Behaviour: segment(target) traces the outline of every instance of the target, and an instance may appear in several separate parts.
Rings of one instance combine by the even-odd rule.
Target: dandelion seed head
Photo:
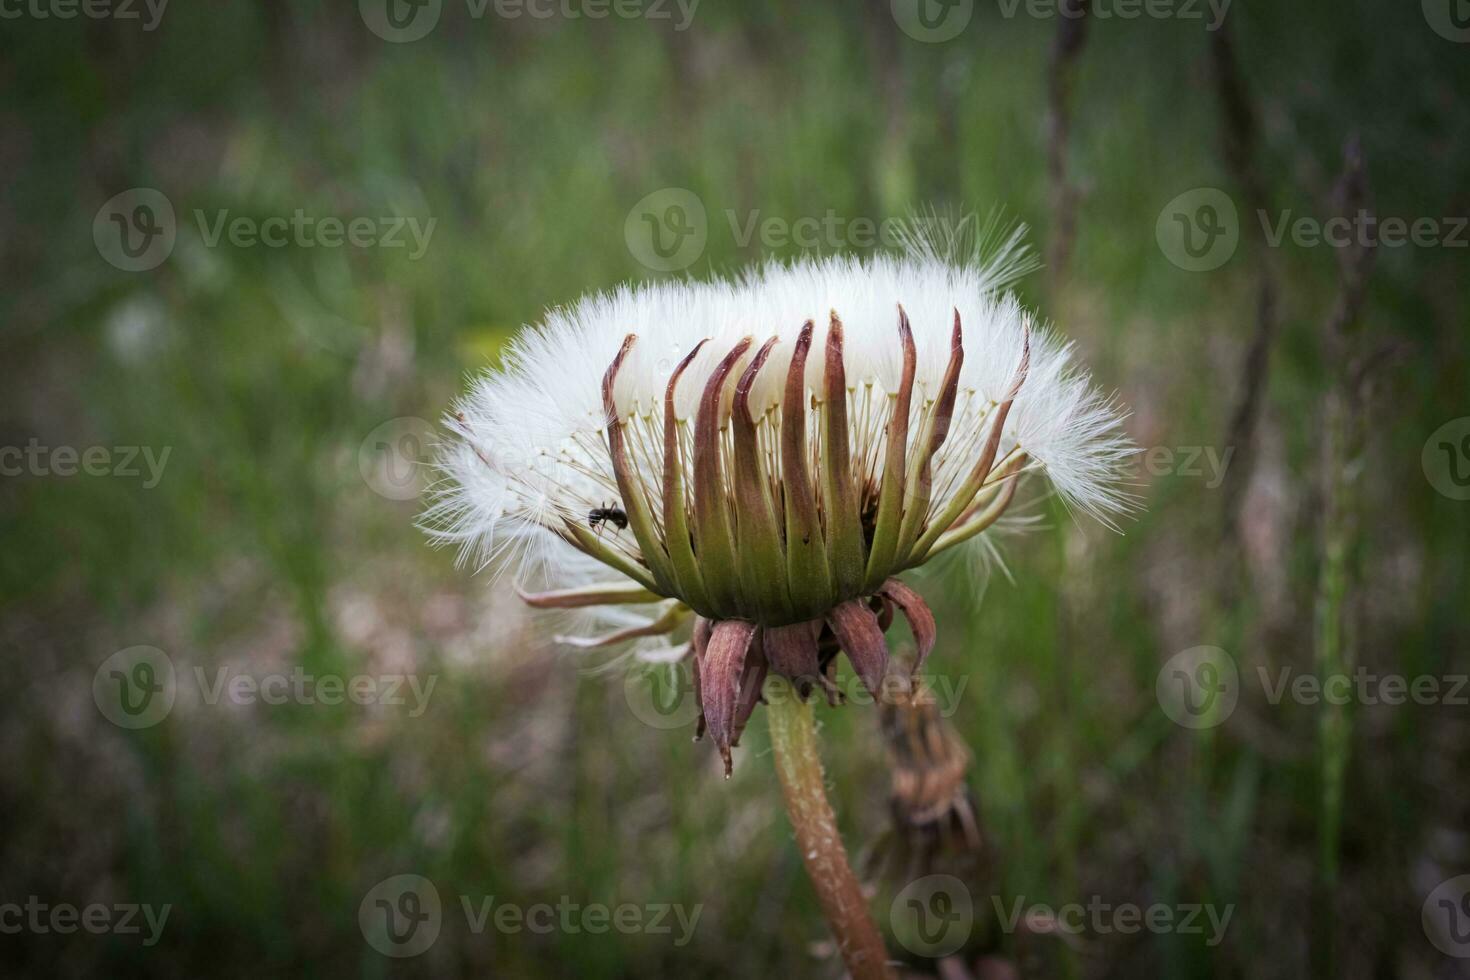
[[[607,636],[566,640],[584,649],[632,644],[669,659],[663,640],[694,614],[690,647],[702,713],[727,765],[768,669],[793,680],[804,696],[819,688],[836,699],[831,673],[839,649],[875,695],[890,661],[883,632],[898,610],[908,618],[917,642],[916,671],[935,643],[935,620],[921,596],[895,576],[959,549],[978,573],[1003,565],[994,535],[1027,528],[1035,520],[1007,513],[1022,480],[1044,480],[1069,508],[1110,525],[1133,504],[1118,478],[1130,450],[1116,401],[1098,392],[1070,346],[1004,287],[1034,262],[1016,234],[997,236],[969,220],[908,228],[902,253],[765,263],[736,277],[624,286],[553,310],[512,342],[500,368],[477,378],[446,420],[455,437],[440,455],[441,479],[423,524],[477,565],[513,569],[517,582],[553,589],[523,596],[541,609],[660,604],[648,615],[611,614]]]
[[[439,460],[444,476],[425,521],[441,539],[455,544],[476,564],[498,557],[567,554],[565,546],[535,551],[517,546],[521,537],[548,531],[557,539],[564,521],[583,521],[589,510],[619,500],[618,488],[607,457],[602,378],[629,333],[638,337],[614,384],[613,401],[630,428],[630,454],[654,504],[660,496],[664,397],[673,370],[702,342],[674,394],[675,414],[681,429],[691,429],[707,381],[721,359],[742,339],[752,337],[752,351],[774,336],[770,365],[788,360],[798,333],[809,320],[818,326],[804,374],[809,398],[821,402],[824,366],[819,344],[834,311],[843,323],[852,457],[860,463],[854,479],[869,482],[881,466],[884,431],[902,372],[902,351],[894,337],[900,304],[912,327],[917,358],[911,417],[915,422],[939,397],[950,354],[950,334],[956,310],[964,327],[964,358],[951,433],[933,461],[936,488],[952,487],[972,460],[988,416],[1007,393],[1025,344],[1030,343],[1029,371],[1005,423],[999,458],[1020,446],[1068,505],[1107,523],[1130,507],[1117,476],[1131,445],[1120,431],[1120,411],[1076,364],[1072,347],[1034,319],[1013,295],[999,290],[994,264],[951,264],[929,246],[916,256],[836,257],[763,265],[733,280],[663,282],[620,287],[550,311],[542,325],[523,331],[511,344],[501,369],[480,376],[457,406],[449,428],[459,439]],[[767,366],[753,381],[748,402],[761,432],[774,440],[786,374]],[[637,542],[625,531],[612,535],[616,547],[636,558]],[[721,393],[722,418],[732,411],[734,384]]]

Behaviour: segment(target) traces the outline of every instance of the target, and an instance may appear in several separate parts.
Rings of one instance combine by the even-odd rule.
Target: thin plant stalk
[[[1368,361],[1360,354],[1361,337],[1351,331],[1360,315],[1373,254],[1371,246],[1361,245],[1340,255],[1340,287],[1326,330],[1326,358],[1337,370],[1325,400],[1323,479],[1325,502],[1322,529],[1323,539],[1316,608],[1315,659],[1319,677],[1348,677],[1356,664],[1353,597],[1359,498],[1356,478],[1364,451]],[[1318,976],[1338,976],[1337,954],[1329,923],[1336,921],[1331,912],[1338,885],[1343,804],[1353,728],[1350,705],[1324,704],[1318,722],[1319,815],[1318,829],[1320,909],[1328,911],[1321,917],[1313,952]],[[1341,214],[1367,213],[1369,191],[1360,143],[1354,135],[1344,148],[1344,168],[1333,194]]]
[[[772,675],[767,686],[769,725],[776,766],[785,802],[807,872],[852,980],[890,980],[894,977],[881,936],[869,912],[861,887],[852,869],[825,791],[823,770],[817,749],[813,705],[802,700],[786,679]]]

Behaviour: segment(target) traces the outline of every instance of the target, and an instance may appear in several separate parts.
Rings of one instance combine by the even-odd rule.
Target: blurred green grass
[[[423,542],[415,504],[376,496],[357,471],[362,440],[389,418],[434,419],[520,325],[587,290],[647,276],[622,239],[628,209],[661,187],[691,188],[710,211],[710,242],[694,273],[729,270],[772,253],[734,240],[726,215],[898,217],[917,205],[1005,210],[1048,242],[1044,109],[1050,23],[983,10],[956,42],[920,45],[895,30],[886,8],[764,2],[703,7],[686,34],[641,21],[446,21],[424,42],[384,45],[345,7],[309,3],[171,7],[156,34],[105,23],[6,21],[3,52],[0,346],[8,377],[0,443],[172,446],[165,478],[152,490],[123,478],[0,481],[4,642],[13,694],[3,720],[4,894],[174,903],[174,915],[155,949],[125,938],[2,937],[17,972],[177,975],[255,971],[596,976],[831,971],[802,957],[825,934],[779,807],[759,718],[726,784],[705,747],[644,725],[627,709],[619,673],[595,674],[550,647],[544,626]],[[1044,529],[1007,545],[1007,577],[926,579],[943,624],[935,668],[968,682],[954,720],[977,755],[972,776],[1005,898],[1236,903],[1233,928],[1219,949],[1180,934],[1043,946],[1035,976],[1304,976],[1311,921],[1324,920],[1343,976],[1449,976],[1418,926],[1423,867],[1469,867],[1464,709],[1359,711],[1351,741],[1337,893],[1315,894],[1315,711],[1247,695],[1231,724],[1206,734],[1180,730],[1157,709],[1153,679],[1168,656],[1199,643],[1226,647],[1243,666],[1311,665],[1321,398],[1329,378],[1316,341],[1336,284],[1331,250],[1285,250],[1283,329],[1273,363],[1240,582],[1216,579],[1217,492],[1181,475],[1148,480],[1145,512],[1118,537],[1043,502]],[[1226,187],[1205,33],[1197,22],[1095,22],[1077,78],[1071,170],[1084,189],[1070,274],[1054,294],[1038,274],[1020,286],[1135,412],[1130,427],[1142,445],[1219,446],[1254,316],[1248,248],[1216,274],[1187,274],[1163,259],[1152,230],[1162,204],[1192,186]],[[1417,5],[1240,3],[1229,16],[1263,120],[1262,165],[1275,206],[1319,215],[1347,132],[1362,133],[1380,214],[1463,215],[1470,58],[1426,29]],[[1404,345],[1373,424],[1361,489],[1359,660],[1408,675],[1466,670],[1466,510],[1429,490],[1418,460],[1427,433],[1465,410],[1466,283],[1463,251],[1380,249],[1366,329]],[[124,733],[90,705],[91,673],[113,651],[142,642],[166,649],[178,664],[347,674],[409,669],[441,678],[424,716],[300,705],[242,710],[184,704],[159,727]],[[372,883],[403,870],[427,875],[447,898],[705,903],[700,930],[686,949],[658,936],[473,935],[451,926],[426,957],[392,965],[361,941],[356,907]],[[438,220],[429,251],[205,247],[190,216],[195,208],[243,214],[413,214]],[[821,711],[834,801],[854,846],[883,829],[886,783],[872,711]],[[101,202],[133,185],[163,189],[181,219],[176,251],[157,271],[128,275],[100,261],[89,232]]]

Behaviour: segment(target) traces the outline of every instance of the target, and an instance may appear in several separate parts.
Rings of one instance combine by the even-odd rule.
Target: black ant
[[[599,507],[591,510],[588,515],[588,525],[594,529],[604,522],[608,522],[614,525],[620,530],[626,529],[628,522],[627,514],[622,510],[615,507]]]

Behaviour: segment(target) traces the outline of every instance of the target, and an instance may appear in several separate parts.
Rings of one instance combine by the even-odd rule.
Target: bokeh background
[[[975,911],[948,969],[1047,977],[1470,977],[1470,768],[1466,549],[1470,542],[1467,328],[1470,45],[1464,0],[1235,0],[1215,30],[1209,6],[1094,7],[1081,21],[1026,2],[718,2],[634,5],[597,19],[581,1],[528,11],[443,3],[257,2],[82,7],[8,4],[0,24],[0,446],[12,448],[0,486],[0,629],[6,696],[0,715],[0,903],[170,905],[160,935],[0,927],[5,975],[837,976],[840,972],[786,823],[758,716],[728,783],[682,713],[647,710],[659,688],[625,661],[558,648],[559,621],[529,614],[493,573],[461,568],[414,526],[438,420],[467,378],[548,307],[629,279],[725,272],[762,258],[870,248],[869,227],[929,207],[1025,222],[1045,267],[1018,286],[1130,409],[1142,510],[1118,535],[1037,499],[1038,528],[1004,545],[1006,574],[957,566],[918,581],[943,626],[933,668],[959,690],[948,720],[974,753],[967,777],[984,833],[983,869],[963,877]],[[888,771],[876,708],[819,709],[832,795],[850,846],[865,853],[889,828]],[[702,906],[694,934],[473,931],[460,908],[490,895],[498,902]],[[1007,928],[996,909],[1092,902],[1233,909],[1221,943],[1186,931]],[[425,246],[262,244],[210,235],[222,213],[256,222],[303,214],[433,224]],[[420,956],[391,959],[369,942],[358,913],[373,886],[400,873],[426,877],[443,900],[442,930]],[[208,695],[218,677],[294,676],[407,677],[435,685],[423,704],[343,704]],[[1360,208],[1427,224],[1421,241],[1364,250],[1264,236],[1257,213],[1319,222]],[[133,729],[109,720],[109,657],[145,645],[173,677],[171,710]],[[1432,703],[1389,704],[1372,685],[1336,705],[1272,693],[1262,679],[1351,672],[1439,680]],[[1196,647],[1234,674],[1233,695],[1194,728],[1157,696],[1181,662],[1203,684]],[[905,881],[873,876],[873,906],[896,954],[921,975],[940,968],[899,941],[892,900]],[[115,232],[164,227],[157,197],[116,197],[139,187],[164,198],[175,216],[153,252],[129,258]],[[647,259],[657,224],[697,236],[666,272]],[[815,239],[783,240],[780,228],[831,215]],[[58,448],[109,450],[73,476]]]

